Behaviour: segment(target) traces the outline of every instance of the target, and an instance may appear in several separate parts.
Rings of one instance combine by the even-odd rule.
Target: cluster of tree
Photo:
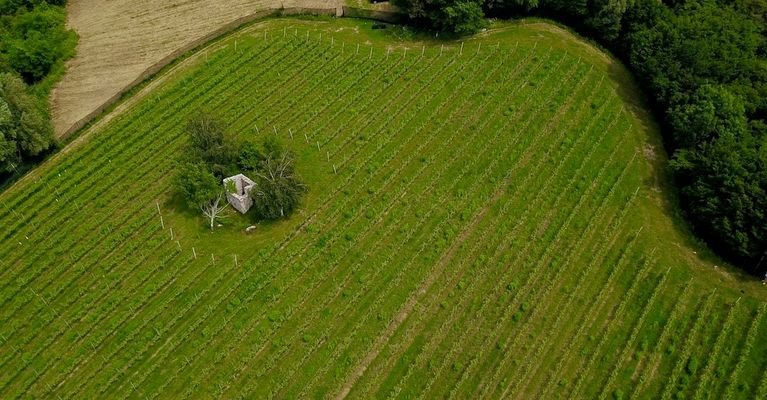
[[[0,187],[28,169],[56,147],[47,107],[48,92],[63,71],[64,61],[73,55],[77,39],[76,34],[65,27],[66,19],[65,0],[0,0]]]
[[[37,100],[30,95],[24,83],[16,76],[9,73],[0,73],[0,178],[17,174],[24,169],[24,163],[35,159],[53,147],[55,143],[51,125],[46,114]]]
[[[251,209],[256,218],[271,220],[287,217],[300,203],[301,198],[307,189],[294,170],[294,159],[291,153],[283,149],[275,137],[269,136],[259,143],[250,140],[236,141],[227,135],[225,126],[211,114],[199,112],[187,122],[186,130],[189,136],[189,146],[184,159],[179,165],[175,185],[191,209],[200,209],[207,218],[211,229],[226,208],[224,178],[240,173],[244,173],[255,181],[256,185],[249,194],[254,201]]]
[[[683,210],[697,231],[713,248],[751,272],[763,275],[767,270],[767,107],[767,0],[394,0],[415,22],[428,28],[463,33],[479,29],[483,15],[504,16],[541,15],[565,22],[598,41],[622,58],[633,71],[653,103],[663,127],[664,138],[670,152]]]
[[[75,33],[70,30],[66,29],[66,12],[64,6],[65,0],[0,0],[0,70],[7,72],[13,71],[21,75],[27,84],[36,84],[50,74],[54,67],[62,65],[63,60],[73,55],[77,38]]]

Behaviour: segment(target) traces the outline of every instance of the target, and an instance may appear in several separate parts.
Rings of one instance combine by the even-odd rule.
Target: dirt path
[[[346,398],[355,384],[362,376],[370,365],[378,356],[400,326],[409,316],[422,296],[426,294],[434,283],[441,275],[448,263],[452,261],[459,248],[474,232],[483,218],[504,192],[508,182],[504,182],[491,198],[463,229],[459,235],[449,248],[441,257],[435,266],[417,290],[413,292],[394,317],[385,330],[376,340],[370,350],[355,368],[349,376],[339,392],[334,398],[338,400],[342,400]]]
[[[135,0],[70,0],[68,7],[68,26],[75,30],[80,37],[76,56],[67,63],[67,72],[51,93],[51,105],[56,136],[61,137],[69,133],[70,128],[99,109],[103,104],[121,93],[123,89],[135,82],[150,68],[191,43],[195,43],[225,26],[264,10],[280,8],[315,8],[330,9],[340,4],[340,0]]]

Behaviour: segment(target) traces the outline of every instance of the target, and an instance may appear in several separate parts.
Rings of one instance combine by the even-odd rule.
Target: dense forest
[[[77,39],[76,34],[65,27],[66,19],[65,0],[0,0],[0,187],[25,171],[41,158],[55,149],[57,145],[50,121],[47,99],[52,86],[64,71],[64,61],[73,55]]]
[[[650,99],[660,121],[684,212],[698,234],[715,250],[750,272],[763,276],[767,270],[767,47],[764,36],[767,25],[767,0],[557,0],[394,0],[396,5],[406,12],[414,23],[427,28],[461,34],[471,33],[483,27],[485,16],[513,16],[536,15],[550,17],[565,23],[597,41],[619,56],[631,69]]]

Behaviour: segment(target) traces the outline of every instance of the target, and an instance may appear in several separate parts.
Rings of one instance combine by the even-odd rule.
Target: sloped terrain
[[[273,397],[380,398],[763,398],[767,392],[767,344],[757,339],[767,331],[763,291],[697,259],[659,203],[657,139],[632,103],[624,72],[595,50],[545,24],[505,26],[463,43],[432,44],[394,42],[356,21],[303,21],[286,19],[260,23],[183,62],[159,87],[142,92],[134,104],[0,196],[0,350],[0,397],[123,398]],[[298,170],[311,189],[301,209],[288,220],[260,225],[254,234],[243,233],[251,221],[235,216],[212,233],[172,195],[171,178],[185,142],[184,121],[202,108],[216,111],[235,135],[274,135],[298,155]]]

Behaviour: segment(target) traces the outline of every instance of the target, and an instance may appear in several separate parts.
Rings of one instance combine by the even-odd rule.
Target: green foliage
[[[33,97],[28,92],[28,87],[17,77],[7,73],[0,75],[0,173],[11,173],[22,163],[33,157],[38,156],[55,146],[51,125]]]
[[[179,166],[175,184],[177,189],[184,197],[189,207],[193,209],[197,209],[203,206],[220,195],[222,191],[220,181],[213,174],[205,163],[197,162],[185,162]]]
[[[481,39],[482,57],[438,57],[439,48],[427,48],[426,55],[386,60],[378,43],[373,59],[340,57],[342,46],[287,46],[303,38],[232,37],[220,43],[231,46],[236,38],[244,53],[258,54],[251,63],[242,63],[242,53],[220,52],[211,61],[176,70],[169,85],[158,87],[158,95],[141,99],[122,117],[102,127],[75,151],[64,153],[0,196],[0,258],[7,284],[4,290],[4,348],[24,349],[24,365],[13,351],[3,352],[2,361],[19,369],[0,390],[0,398],[42,397],[99,398],[105,393],[135,394],[128,377],[150,397],[159,399],[221,392],[221,397],[322,397],[338,393],[369,349],[394,320],[404,342],[385,348],[353,390],[360,399],[395,394],[433,398],[509,397],[552,398],[610,398],[616,388],[657,398],[672,398],[690,354],[700,358],[700,369],[715,364],[723,378],[709,381],[719,399],[727,383],[750,382],[751,390],[731,397],[757,398],[767,349],[756,344],[747,352],[740,334],[721,335],[722,316],[740,295],[734,330],[743,331],[760,303],[758,289],[739,294],[739,280],[722,280],[689,257],[676,257],[686,246],[668,229],[636,235],[644,220],[669,228],[665,214],[642,192],[630,198],[651,173],[639,162],[629,163],[644,142],[645,129],[620,108],[624,105],[606,71],[589,64],[604,65],[598,57],[581,59],[570,49],[582,46],[563,35],[546,57],[542,46],[556,43],[535,26],[520,25]],[[163,212],[166,229],[161,229],[153,202],[164,193],[173,158],[190,153],[177,133],[199,104],[215,104],[224,121],[237,121],[230,132],[248,132],[252,124],[296,127],[338,154],[339,174],[330,173],[324,155],[298,137],[292,143],[302,160],[322,166],[311,171],[313,196],[306,196],[307,214],[294,213],[290,223],[263,224],[248,236],[233,227],[210,236],[184,214]],[[351,98],[321,88],[327,73],[354,62],[354,70],[339,75],[338,85],[356,86],[355,114],[340,118]],[[418,318],[397,319],[396,314],[410,305],[411,294],[428,297],[428,307],[417,307]],[[734,351],[713,360],[710,343],[722,337]],[[659,284],[657,301],[648,300],[648,288],[671,266],[668,282]],[[648,337],[652,351],[633,359],[642,337]],[[292,21],[264,21],[264,28],[276,32]],[[328,32],[353,21],[322,21]],[[404,75],[383,85],[382,71]],[[17,282],[33,282],[43,301]],[[581,179],[590,183],[582,193],[571,190]],[[657,264],[642,265],[654,247]],[[412,94],[414,107],[402,107],[403,96]],[[663,314],[660,332],[648,322]],[[660,351],[675,341],[678,350],[668,355]],[[81,337],[61,321],[76,321]],[[527,38],[543,35],[536,50]],[[477,92],[487,89],[492,93],[478,101]],[[761,317],[755,337],[759,338],[765,325]],[[528,311],[511,319],[525,302]],[[535,88],[520,84],[530,79],[539,83]],[[512,294],[503,289],[509,282],[516,283]],[[514,116],[501,116],[514,103]],[[368,140],[356,144],[360,131]],[[572,146],[558,146],[568,136]]]
[[[290,153],[272,147],[265,152],[265,157],[254,171],[253,178],[257,185],[251,193],[253,200],[253,208],[258,216],[265,219],[277,219],[286,217],[299,205],[302,195],[307,191],[306,187],[296,175],[294,171],[294,160]],[[264,147],[269,148],[270,144]]]
[[[668,144],[672,145],[673,163],[684,211],[696,229],[713,247],[760,276],[767,272],[767,263],[758,263],[767,253],[767,177],[764,172],[767,167],[767,122],[767,66],[765,32],[767,28],[767,3],[756,1],[729,1],[695,0],[667,3],[651,0],[492,0],[485,3],[471,3],[476,7],[483,4],[489,13],[523,13],[539,10],[568,22],[609,46],[625,58],[662,113]],[[469,10],[466,3],[418,0],[396,0],[396,4],[417,21],[435,29],[460,33],[476,31],[475,21],[483,16],[475,9]]]
[[[698,359],[694,356],[692,356],[688,361],[685,368],[686,372],[690,375],[694,375],[697,373],[699,365]]]
[[[393,4],[407,12],[410,18],[422,26],[442,32],[460,35],[470,34],[478,31],[485,26],[484,15],[480,0],[439,0],[435,1],[413,0],[394,0]]]
[[[48,75],[54,67],[73,55],[77,38],[75,33],[66,29],[66,10],[62,7],[50,5],[46,2],[19,2],[0,3],[0,63],[0,69],[14,71],[22,76],[26,82],[32,84],[40,81]]]
[[[258,217],[266,219],[277,219],[287,217],[298,205],[306,187],[295,174],[293,156],[283,149],[274,136],[268,136],[260,144],[248,140],[237,143],[226,134],[224,124],[212,114],[205,112],[198,112],[187,121],[186,129],[189,135],[189,145],[185,161],[180,165],[177,180],[177,188],[187,201],[190,207],[196,208],[208,203],[222,192],[220,183],[223,178],[241,172],[250,176],[258,184],[251,194],[254,201],[253,209]],[[228,184],[224,189],[229,192],[234,192],[235,188]]]
[[[231,174],[238,155],[233,141],[226,136],[224,124],[213,115],[204,111],[200,111],[188,120],[186,126],[186,130],[189,134],[190,152],[189,156],[193,160],[197,160],[208,165],[209,170],[217,177],[221,179]]]

